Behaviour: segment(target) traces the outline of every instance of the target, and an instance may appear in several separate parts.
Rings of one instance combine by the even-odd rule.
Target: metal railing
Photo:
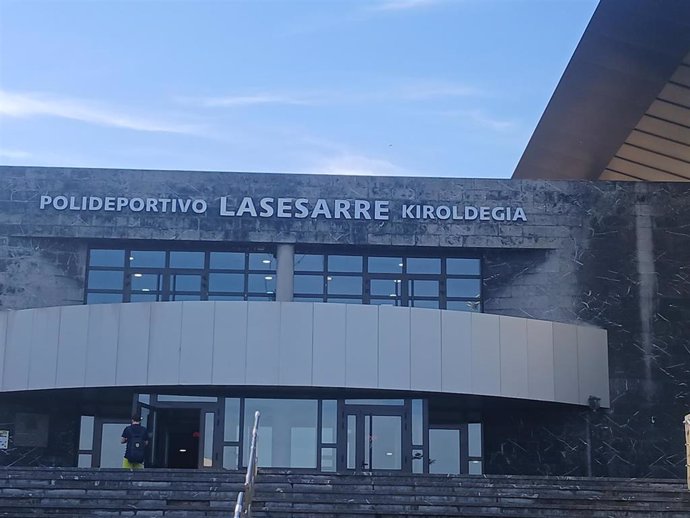
[[[251,518],[251,508],[254,490],[254,486],[258,468],[257,464],[257,440],[260,412],[256,410],[254,418],[254,423],[252,431],[250,450],[246,476],[243,490],[238,495],[234,513],[234,518]]]

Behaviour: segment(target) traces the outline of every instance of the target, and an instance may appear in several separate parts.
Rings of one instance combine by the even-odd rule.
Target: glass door
[[[92,463],[92,467],[111,468],[121,468],[125,449],[125,445],[121,443],[121,438],[124,428],[130,424],[130,421],[126,419],[110,419],[97,417],[95,420],[94,439],[94,451]]]
[[[343,438],[341,442],[340,469],[346,471],[410,471],[410,466],[409,452],[411,448],[410,439],[408,431],[406,406],[383,406],[349,405],[344,405],[341,430]]]

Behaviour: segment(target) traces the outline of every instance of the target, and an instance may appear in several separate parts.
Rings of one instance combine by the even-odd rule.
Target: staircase
[[[390,518],[403,516],[426,517],[474,517],[569,518],[573,517],[602,518],[634,517],[690,518],[690,494],[681,480],[576,478],[568,477],[403,475],[399,474],[351,475],[311,475],[288,472],[259,472],[253,515],[257,518]],[[237,493],[242,487],[244,474],[218,471],[146,470],[137,472],[109,469],[47,468],[0,468],[0,517],[142,517],[231,518]]]

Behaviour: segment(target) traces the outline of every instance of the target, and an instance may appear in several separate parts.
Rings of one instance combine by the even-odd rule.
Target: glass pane
[[[236,273],[209,273],[209,291],[220,292],[222,291],[227,292],[244,292],[244,274]]]
[[[271,301],[275,300],[275,292],[271,291],[268,291],[266,295],[248,295],[246,300],[251,301]]]
[[[210,252],[210,268],[215,269],[245,270],[245,252]]]
[[[480,275],[480,259],[460,258],[446,258],[446,273],[450,275]]]
[[[206,412],[204,418],[204,433],[203,456],[203,467],[212,467],[213,463],[213,443],[214,429],[215,413],[211,412]]]
[[[404,399],[347,399],[344,404],[353,405],[372,405],[395,406],[404,406]]]
[[[398,257],[370,257],[368,260],[368,271],[371,273],[397,273],[402,272],[402,258]]]
[[[355,469],[356,459],[356,415],[347,415],[347,450],[346,454],[347,458],[347,469]]]
[[[412,463],[412,469],[413,473],[423,473],[424,465],[423,450],[413,450]]]
[[[360,256],[351,256],[329,255],[328,258],[328,272],[356,272],[358,273],[363,271],[363,258]]]
[[[197,301],[201,300],[201,294],[183,294],[175,293],[171,295],[170,300],[175,301]]]
[[[102,426],[102,435],[100,451],[100,468],[121,468],[125,447],[120,441],[122,433],[127,424],[124,423],[104,423]]]
[[[482,457],[482,427],[481,423],[469,423],[468,426],[468,456],[473,457]]]
[[[183,268],[197,268],[199,269],[204,268],[205,254],[204,252],[183,251],[170,251],[170,267]]]
[[[362,304],[363,302],[361,298],[341,298],[328,296],[327,298],[327,302],[332,303],[357,304]]]
[[[157,301],[161,300],[159,294],[146,294],[134,293],[130,295],[130,302],[150,302]]]
[[[139,394],[138,397],[138,401],[145,404],[149,404],[151,399],[151,398],[150,394]]]
[[[393,297],[400,296],[401,290],[401,284],[398,279],[371,279],[370,284],[370,291],[371,295],[385,296],[389,296]]]
[[[323,275],[300,275],[298,274],[294,276],[294,290],[296,294],[300,293],[311,294],[319,294],[324,292],[324,280]]]
[[[239,431],[240,409],[240,402],[239,398],[225,398],[225,405],[224,428],[224,441],[230,442],[233,441],[239,441]]]
[[[121,290],[123,287],[123,282],[124,276],[123,271],[106,271],[90,270],[88,274],[88,289],[114,289]]]
[[[118,303],[123,301],[123,297],[122,293],[87,293],[87,304],[112,303]]]
[[[324,268],[324,255],[299,254],[295,254],[294,269],[296,271],[311,271],[322,272]]]
[[[141,410],[140,414],[141,420],[141,425],[148,428],[151,428],[151,423],[148,422],[148,417],[149,419],[150,412],[149,408],[145,407],[142,407]]]
[[[201,291],[201,275],[177,275],[173,275],[171,280],[172,282],[172,289],[176,291]]]
[[[243,301],[244,299],[244,295],[224,295],[210,294],[209,293],[208,300],[217,301]]]
[[[480,296],[481,283],[480,279],[449,279],[447,281],[447,297],[458,297],[479,298]]]
[[[333,444],[336,443],[337,417],[337,401],[331,400],[324,400],[322,403],[322,418],[321,443]]]
[[[444,474],[460,474],[460,431],[457,429],[429,429],[429,473]]]
[[[410,279],[408,284],[409,294],[412,298],[414,296],[429,297],[438,297],[439,293],[439,281],[426,280]]]
[[[363,290],[362,276],[340,276],[335,275],[327,277],[328,295],[361,295]]]
[[[336,448],[322,448],[321,453],[321,471],[328,472],[336,472]]]
[[[447,309],[452,310],[478,312],[480,311],[481,307],[480,301],[453,301],[449,300],[447,303]]]
[[[234,470],[238,469],[239,446],[224,446],[223,451],[223,468],[225,469]]]
[[[317,468],[317,426],[318,400],[289,400],[245,399],[243,463],[246,467],[249,452],[254,412],[258,410],[261,414],[259,434],[260,439],[259,456],[259,467],[305,468]]]
[[[276,260],[273,254],[261,253],[249,253],[249,270],[268,270],[275,271],[276,267]]]
[[[401,469],[402,461],[402,418],[399,416],[379,416],[375,415],[371,417],[371,432],[369,436],[369,441],[371,452],[371,468],[376,469],[397,470]]]
[[[308,296],[297,294],[295,296],[295,301],[298,302],[324,302],[324,297],[322,296],[315,297],[313,296]]]
[[[116,250],[92,249],[90,252],[90,260],[89,262],[90,266],[109,266],[124,267],[125,263],[124,259],[125,255],[124,250]]]
[[[435,274],[441,274],[441,258],[407,258],[407,272],[410,273]]]
[[[203,396],[196,396],[174,395],[157,395],[157,402],[217,402],[217,397]]]
[[[81,416],[80,433],[79,446],[79,450],[92,450],[93,446],[94,418],[93,416]]]
[[[400,306],[401,302],[400,298],[390,297],[389,298],[381,299],[376,299],[374,298],[370,299],[370,304],[373,305],[383,305]]]
[[[78,466],[76,467],[85,468],[90,468],[92,464],[92,455],[90,454],[79,454],[78,457]]]
[[[412,444],[415,445],[420,446],[424,444],[423,427],[424,423],[423,408],[423,400],[416,399],[412,401]]]
[[[129,267],[165,267],[165,251],[131,251],[129,259]]]
[[[131,289],[134,291],[157,291],[161,289],[160,284],[161,276],[157,274],[145,274],[136,272],[131,275]]]
[[[410,305],[413,307],[427,308],[436,309],[440,308],[440,302],[438,299],[434,300],[425,300],[413,299]]]
[[[469,461],[469,469],[468,473],[471,475],[481,475],[483,472],[482,461]]]
[[[275,274],[249,274],[248,279],[248,292],[255,292],[274,293],[276,284]]]

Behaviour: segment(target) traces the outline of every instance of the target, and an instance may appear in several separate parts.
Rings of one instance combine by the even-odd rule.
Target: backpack
[[[147,433],[146,428],[139,426],[130,426],[130,437],[128,438],[126,456],[129,461],[135,463],[143,463],[145,458]]]

